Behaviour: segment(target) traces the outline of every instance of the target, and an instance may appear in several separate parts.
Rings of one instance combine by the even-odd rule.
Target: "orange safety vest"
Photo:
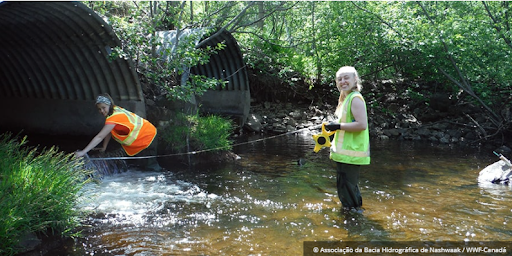
[[[154,125],[153,125],[148,121],[133,113],[125,109],[118,106],[114,106],[113,114],[107,117],[105,123],[121,125],[129,129],[129,133],[126,135],[118,134],[114,128],[111,132],[112,137],[121,144],[123,148],[130,157],[137,154],[148,147],[153,141],[156,136],[157,131]]]

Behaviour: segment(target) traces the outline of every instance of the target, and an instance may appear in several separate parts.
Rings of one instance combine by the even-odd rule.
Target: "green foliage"
[[[233,130],[231,121],[221,117],[213,115],[202,117],[198,117],[197,124],[193,129],[192,135],[192,139],[198,144],[200,149],[231,150],[232,142],[228,139]]]
[[[35,148],[31,149],[23,146],[26,142],[26,137],[19,142],[9,134],[2,134],[0,138],[0,185],[0,255],[13,255],[20,249],[16,247],[23,235],[32,232],[45,232],[49,231],[66,235],[72,235],[71,230],[79,224],[78,219],[79,213],[75,206],[82,187],[88,180],[84,178],[87,173],[83,167],[83,163],[76,160],[72,154],[67,155],[54,148],[47,149],[40,152]]]
[[[245,59],[250,66],[267,70],[277,68],[294,70],[311,79],[320,78],[322,83],[332,83],[334,74],[339,67],[345,65],[354,65],[365,80],[393,79],[398,78],[410,81],[418,80],[430,84],[436,84],[437,88],[458,96],[460,89],[455,83],[467,81],[474,93],[486,103],[499,110],[505,102],[504,96],[510,92],[511,71],[510,58],[512,48],[509,18],[511,9],[508,2],[453,2],[449,1],[433,2],[409,2],[405,1],[389,2],[357,2],[330,1],[326,2],[292,2],[294,8],[286,8],[276,12],[275,2],[264,2],[264,9],[269,13],[275,10],[266,20],[263,27],[246,28],[247,32],[237,36],[246,54]],[[404,91],[409,88],[400,88]]]
[[[202,75],[191,75],[189,80],[183,85],[179,86],[175,86],[164,84],[163,86],[169,93],[167,95],[169,100],[173,100],[190,101],[193,94],[194,95],[200,96],[209,89],[214,88],[218,86],[223,86],[228,82],[220,80],[208,78]]]
[[[159,86],[168,92],[167,97],[171,100],[180,100],[189,101],[193,95],[199,96],[208,90],[225,82],[221,80],[191,74],[189,80],[182,82],[180,78],[187,72],[190,67],[207,63],[210,55],[216,54],[226,46],[222,42],[213,47],[208,46],[201,48],[196,48],[196,42],[201,39],[202,33],[193,33],[187,37],[180,37],[177,43],[171,47],[163,48],[163,42],[156,31],[166,31],[175,25],[180,23],[176,18],[182,10],[173,3],[141,2],[137,4],[125,2],[116,3],[108,2],[89,2],[89,6],[100,14],[113,28],[122,43],[122,47],[114,47],[109,59],[124,58],[134,60],[138,72],[148,79],[149,83]],[[207,34],[209,29],[202,28]]]
[[[233,130],[232,122],[228,119],[215,115],[201,116],[198,114],[192,115],[188,115],[181,113],[177,113],[172,124],[163,130],[163,138],[167,145],[175,152],[183,152],[189,150],[193,151],[208,150],[215,151],[230,150],[232,146],[232,142],[229,138]]]
[[[165,142],[167,147],[177,152],[182,152],[187,149],[188,139],[190,135],[190,129],[191,123],[187,114],[181,113],[176,113],[172,121],[171,125],[166,127],[162,132],[162,137]]]
[[[406,93],[409,98],[413,101],[418,102],[424,102],[428,103],[429,101],[429,100],[428,96],[418,92],[411,90],[407,90]]]
[[[187,96],[219,85],[216,81],[192,81],[177,88],[181,68],[178,61],[206,61],[208,53],[197,53],[195,49],[185,47],[172,53],[176,61],[169,65],[143,58],[151,55],[155,45],[151,40],[153,31],[174,26],[184,28],[222,28],[232,33],[237,39],[248,67],[256,68],[260,74],[269,74],[280,78],[291,87],[296,86],[289,78],[291,73],[301,75],[310,86],[320,85],[335,89],[334,76],[339,67],[349,65],[356,67],[364,81],[396,79],[434,85],[437,93],[446,93],[460,100],[470,101],[482,105],[495,117],[494,112],[510,107],[512,103],[510,99],[512,75],[512,30],[510,25],[511,5],[505,1],[345,1],[193,1],[189,2],[141,2],[136,8],[134,4],[111,2],[89,3],[108,17],[124,17],[124,22],[111,22],[125,42],[130,37],[131,43],[124,42],[126,57],[134,58],[145,75],[168,90],[172,98],[187,100]],[[409,85],[402,83],[398,91],[415,90]],[[119,50],[116,56],[125,57]]]
[[[155,82],[168,92],[167,96],[169,100],[175,100],[190,101],[193,95],[200,96],[208,90],[220,86],[224,86],[227,82],[220,79],[210,78],[203,75],[198,75],[190,74],[185,83],[170,82],[168,81],[173,81],[184,74],[189,68],[198,65],[205,65],[209,60],[209,56],[213,54],[217,54],[220,50],[224,49],[226,45],[219,43],[214,47],[208,46],[204,48],[195,49],[194,38],[186,38],[186,40],[180,38],[181,47],[178,47],[174,52],[167,48],[165,51],[164,56],[170,56],[163,61],[158,60],[160,69],[168,71],[166,75],[161,74],[166,72],[154,73],[151,74],[160,74],[155,76],[153,80]],[[174,70],[174,72],[169,72],[170,70]]]

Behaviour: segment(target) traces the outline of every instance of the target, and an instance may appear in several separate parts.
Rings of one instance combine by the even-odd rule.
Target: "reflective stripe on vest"
[[[345,163],[356,164],[369,164],[370,160],[370,148],[369,143],[368,126],[366,130],[356,133],[350,133],[351,135],[355,134],[359,139],[363,139],[365,141],[359,144],[352,140],[353,137],[350,137],[351,141],[346,141],[346,134],[345,130],[338,130],[335,135],[331,149],[331,154],[330,158],[334,160],[338,160]],[[364,101],[362,95],[358,92],[351,92],[347,97],[343,103],[342,110],[342,115],[338,122],[343,123],[349,123],[356,120],[348,120],[349,118],[352,119],[353,117],[350,113],[351,105],[353,98],[357,97]],[[352,150],[355,146],[364,147],[360,150]]]
[[[115,105],[114,109],[114,113],[110,116],[108,117],[112,117],[118,115],[125,115],[130,123],[131,126],[129,127],[130,131],[127,135],[121,135],[114,133],[113,134],[114,139],[120,143],[124,145],[130,146],[137,138],[141,130],[143,123],[143,119],[135,114]],[[125,125],[127,124],[122,124]]]

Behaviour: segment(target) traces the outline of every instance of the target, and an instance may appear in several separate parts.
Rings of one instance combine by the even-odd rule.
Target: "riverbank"
[[[450,85],[442,86],[421,81],[411,81],[400,79],[393,80],[364,80],[362,93],[367,105],[370,136],[375,139],[384,140],[426,141],[434,144],[455,145],[474,147],[488,146],[512,148],[507,142],[507,138],[512,136],[512,116],[509,108],[503,108],[490,113],[474,98]],[[251,88],[251,103],[249,116],[242,129],[236,129],[236,135],[243,132],[267,134],[280,134],[318,125],[335,119],[333,115],[336,107],[339,93],[333,84],[322,84],[313,86],[294,72],[279,76],[248,68],[248,76]],[[145,89],[149,120],[156,123],[173,121],[169,109],[170,104],[162,90],[153,90]],[[151,88],[150,84],[145,86],[147,88]]]
[[[455,144],[469,146],[476,146],[481,145],[487,142],[493,144],[498,143],[493,141],[486,141],[484,137],[484,132],[479,128],[480,124],[468,115],[458,117],[452,116],[447,116],[447,118],[428,122],[423,122],[417,119],[414,114],[408,113],[391,114],[389,113],[376,113],[375,109],[369,108],[369,122],[370,136],[383,140],[399,140],[426,141],[443,144]],[[301,129],[320,125],[325,122],[329,122],[335,120],[334,114],[335,106],[327,104],[321,106],[317,105],[293,105],[289,103],[274,103],[266,102],[252,107],[248,120],[244,128],[249,132],[275,134],[290,132]],[[481,121],[486,125],[485,120],[477,117]]]
[[[371,138],[382,140],[426,141],[434,144],[453,145],[459,145],[473,147],[489,146],[498,148],[504,146],[509,148],[504,135],[500,137],[493,133],[494,125],[489,117],[479,107],[461,100],[454,100],[443,94],[423,94],[413,93],[406,91],[401,93],[392,88],[398,87],[391,82],[383,82],[379,84],[369,85],[364,88],[362,93],[365,98],[368,111],[368,119]],[[253,102],[248,120],[244,128],[247,132],[277,134],[315,126],[335,119],[333,115],[336,107],[337,100],[333,96],[331,99],[318,103],[290,103],[259,101]],[[503,115],[510,115],[509,110],[503,109]]]
[[[79,197],[82,186],[89,181],[85,178],[88,173],[80,162],[76,161],[71,155],[62,152],[53,147],[40,150],[26,146],[26,138],[16,137],[7,133],[0,136],[0,156],[2,160],[0,167],[0,193],[3,197],[0,201],[0,255],[13,255],[20,252],[35,250],[41,242],[42,235],[65,236],[70,236],[74,235],[72,228],[79,226],[80,211],[76,209],[76,203]]]

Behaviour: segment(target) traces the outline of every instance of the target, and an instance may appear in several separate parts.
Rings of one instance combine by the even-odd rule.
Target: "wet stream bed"
[[[296,134],[238,146],[232,150],[241,158],[233,162],[191,168],[164,166],[168,171],[158,173],[133,170],[106,176],[98,183],[87,184],[80,207],[91,212],[82,231],[82,237],[69,242],[51,253],[51,255],[303,255],[303,241],[512,241],[512,191],[508,186],[477,184],[479,170],[498,160],[491,151],[435,145],[427,143],[398,141],[372,141],[372,164],[362,168],[360,182],[364,211],[343,213],[336,191],[335,164],[328,158],[328,149],[323,149],[318,153],[313,152],[314,143],[310,134]],[[262,138],[255,136],[245,139],[249,141]],[[304,165],[298,165],[298,159],[303,159]]]

